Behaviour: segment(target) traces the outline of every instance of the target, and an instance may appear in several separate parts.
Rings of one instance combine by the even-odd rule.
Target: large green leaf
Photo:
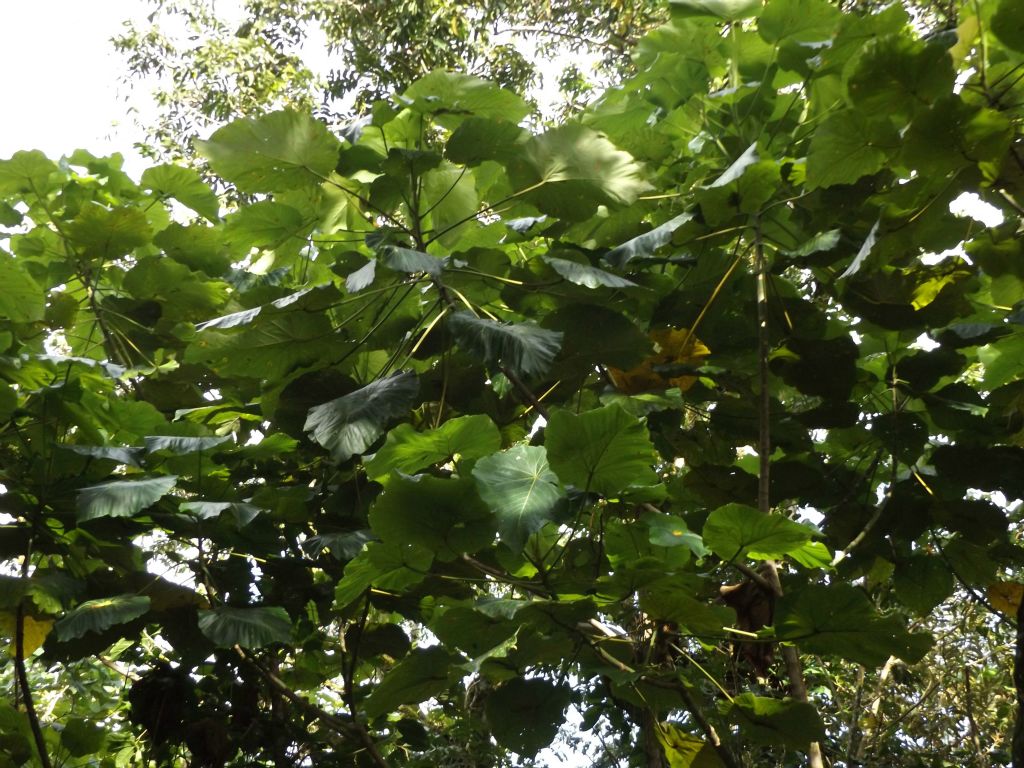
[[[952,594],[955,586],[954,575],[946,561],[940,557],[927,555],[923,553],[898,561],[894,574],[893,583],[897,599],[916,613],[923,616],[929,615],[935,607]]]
[[[801,549],[816,535],[815,530],[778,514],[763,514],[756,509],[742,504],[732,503],[718,508],[709,515],[702,532],[704,543],[716,554],[724,560],[734,560],[745,556],[754,559],[775,559]]]
[[[488,455],[499,449],[501,445],[501,437],[493,421],[487,415],[478,414],[451,419],[435,429],[419,432],[410,424],[404,423],[389,432],[384,444],[364,465],[369,478],[377,478],[385,476],[392,470],[410,474],[440,462],[446,461],[457,455],[463,459],[473,459]]]
[[[651,256],[658,249],[666,245],[670,242],[675,231],[694,218],[694,213],[686,212],[675,217],[663,223],[643,234],[630,239],[612,249],[606,254],[605,259],[611,264],[620,268],[633,259]]]
[[[517,123],[531,110],[525,101],[514,93],[478,77],[466,74],[439,70],[435,70],[413,83],[402,95],[401,100],[417,111],[442,115],[441,123],[445,122],[443,115],[466,116],[472,115]]]
[[[26,193],[30,195],[44,195],[50,190],[49,177],[58,170],[57,165],[38,150],[16,152],[8,159],[0,161],[0,195],[19,193]]]
[[[800,43],[825,41],[830,39],[842,14],[838,8],[825,0],[770,0],[758,20],[758,31],[767,42],[776,43],[786,40]]]
[[[369,513],[369,522],[374,533],[388,544],[415,545],[429,549],[440,560],[452,560],[464,554],[478,551],[493,540],[494,530],[491,512],[481,501],[470,478],[441,478],[424,475],[411,477],[397,474],[387,479],[385,490],[376,500]]]
[[[523,145],[509,169],[513,184],[541,211],[570,220],[582,220],[592,215],[599,205],[624,205],[633,203],[639,194],[651,188],[640,165],[627,153],[619,149],[603,135],[580,125],[568,124],[534,137]]]
[[[276,643],[287,643],[291,638],[292,623],[288,613],[281,607],[222,607],[199,612],[198,625],[203,634],[216,645],[229,649],[236,645],[246,648],[257,648]]]
[[[489,365],[505,365],[518,375],[528,376],[541,375],[546,372],[560,349],[563,334],[528,323],[505,324],[477,317],[468,312],[462,311],[453,314],[447,319],[448,327],[459,345]]]
[[[691,735],[674,723],[667,722],[658,724],[656,731],[657,738],[663,749],[668,763],[668,768],[724,768],[724,764],[718,756],[712,745],[704,739]]]
[[[257,118],[241,118],[216,131],[207,141],[195,141],[197,150],[208,159],[213,170],[240,190],[253,193],[282,191],[321,182],[334,170],[341,145],[325,126],[310,115],[290,110],[282,110]]]
[[[684,17],[697,16],[711,16],[723,21],[735,21],[757,15],[761,11],[762,0],[670,0],[670,6],[674,14]]]
[[[656,460],[655,453],[643,422],[630,415],[616,404],[578,415],[566,410],[558,410],[552,413],[545,431],[545,444],[551,466],[563,483],[573,485],[580,489],[615,497],[633,486],[653,486],[659,481],[652,465]]]
[[[160,451],[178,455],[185,455],[198,452],[209,451],[231,440],[230,435],[201,437],[169,436],[148,436],[144,438],[146,452],[152,453]]]
[[[1000,0],[997,10],[992,16],[990,23],[990,28],[993,34],[1005,45],[1009,48],[1020,53],[1024,53],[1024,4],[1019,0]]]
[[[825,735],[824,724],[812,704],[788,698],[779,699],[757,696],[751,693],[743,693],[726,702],[720,703],[720,708],[729,720],[739,726],[741,734],[755,743],[770,745],[783,744],[793,749],[805,749],[810,742],[822,741]]]
[[[562,277],[575,284],[594,289],[602,287],[617,288],[637,287],[636,283],[588,264],[580,263],[546,255],[543,260],[556,271]]]
[[[79,638],[89,632],[99,633],[115,625],[125,623],[145,614],[150,609],[150,598],[146,596],[127,594],[110,597],[90,600],[79,605],[54,624],[54,631],[58,640],[64,642]]]
[[[0,318],[16,322],[36,322],[43,319],[45,311],[45,297],[42,289],[17,261],[0,251]]]
[[[497,515],[499,533],[503,541],[516,552],[522,549],[528,536],[553,518],[554,512],[563,495],[557,477],[549,468],[544,447],[517,445],[508,450],[485,457],[477,462],[472,472],[481,497]]]
[[[369,542],[359,554],[346,565],[343,577],[335,587],[335,607],[341,610],[360,597],[372,586],[382,590],[399,591],[422,581],[433,561],[433,553],[428,549],[417,544],[380,542]]]
[[[807,159],[807,185],[811,188],[826,187],[838,184],[852,184],[865,175],[872,174],[885,167],[888,159],[900,146],[899,138],[888,120],[873,120],[861,110],[849,109],[833,114],[824,120],[813,133]]]
[[[439,277],[446,260],[431,255],[423,252],[402,247],[389,245],[382,248],[379,253],[379,262],[385,266],[393,270],[412,274],[421,272],[433,277]]]
[[[926,633],[911,633],[906,630],[904,622],[894,615],[879,615],[862,589],[847,584],[836,583],[829,585],[808,585],[779,599],[776,605],[775,627],[777,639],[795,642],[806,652],[839,657],[869,666],[879,666],[890,656],[896,656],[910,663],[920,661],[932,644],[932,636]]]
[[[485,710],[487,721],[493,736],[498,743],[526,757],[532,756],[551,742],[558,732],[563,720],[564,712],[570,701],[570,691],[563,685],[557,685],[540,678],[521,678],[517,677],[505,683],[487,697]]]
[[[77,517],[80,522],[102,517],[130,517],[151,506],[175,487],[177,480],[177,476],[157,476],[134,480],[117,480],[83,488],[78,492],[77,507]]]
[[[82,209],[66,229],[68,235],[74,244],[83,250],[86,256],[92,258],[113,259],[127,254],[137,247],[148,243],[152,236],[151,226],[145,214],[139,209],[132,207],[119,207],[109,208],[96,204],[89,204]]]
[[[401,704],[417,704],[445,691],[459,676],[457,671],[450,666],[458,659],[440,646],[415,649],[386,674],[373,688],[371,693],[363,703],[362,708],[368,717],[375,718],[397,709]]]
[[[216,195],[194,169],[170,164],[165,164],[144,170],[140,182],[141,186],[152,190],[161,196],[174,198],[189,208],[212,221],[217,221],[219,217],[219,203]]]
[[[418,379],[413,372],[404,372],[374,382],[356,391],[310,409],[303,428],[318,443],[329,450],[337,462],[346,461],[354,455],[363,453],[383,432],[388,422],[409,412],[413,405],[418,391]]]

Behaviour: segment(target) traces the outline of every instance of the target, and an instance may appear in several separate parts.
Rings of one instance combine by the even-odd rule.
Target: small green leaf
[[[999,41],[1009,48],[1019,53],[1024,53],[1024,2],[1020,0],[1000,0],[999,5],[990,22],[990,29]]]
[[[150,598],[146,596],[127,594],[86,601],[75,608],[54,624],[54,631],[59,641],[64,642],[82,637],[88,632],[99,633],[115,625],[126,623],[146,613],[150,607]]]
[[[764,560],[779,558],[791,552],[799,550],[807,544],[816,533],[812,528],[795,522],[777,514],[762,514],[757,509],[741,504],[732,503],[718,508],[709,515],[702,532],[704,543],[717,555],[725,560],[733,560],[744,556]]]
[[[216,609],[199,611],[198,624],[201,631],[207,638],[219,647],[230,648],[238,645],[244,648],[259,648],[275,643],[286,643],[291,639],[292,621],[283,607],[221,607]]]
[[[363,710],[370,719],[375,718],[393,711],[403,704],[417,704],[445,691],[458,676],[456,670],[450,669],[453,662],[458,660],[439,645],[427,648],[419,648],[411,652],[398,664],[383,676],[363,703]]]
[[[570,701],[570,693],[567,688],[539,678],[522,679],[517,677],[505,683],[489,695],[486,701],[485,714],[493,736],[499,744],[525,757],[531,757],[552,742],[563,722],[564,712]]]
[[[561,347],[562,333],[548,330],[529,323],[505,324],[486,319],[478,318],[468,312],[460,311],[448,317],[448,326],[459,345],[487,364],[508,366],[515,373],[526,376],[542,375],[547,371]]]
[[[242,191],[253,193],[282,191],[319,183],[334,171],[341,145],[325,126],[310,115],[284,109],[261,117],[239,119],[217,130],[207,141],[195,141],[197,151],[208,159],[213,170]]]
[[[648,525],[650,543],[657,546],[670,547],[685,546],[695,557],[702,558],[709,552],[699,534],[689,530],[685,522],[677,516],[662,513],[650,512],[643,516],[643,520]]]
[[[329,450],[337,462],[346,461],[354,455],[363,453],[382,433],[390,420],[407,414],[414,404],[418,389],[418,379],[413,372],[404,372],[376,381],[354,392],[310,409],[303,429],[318,443]]]
[[[133,480],[118,480],[80,489],[77,501],[78,512],[77,517],[80,522],[103,517],[130,517],[152,505],[174,488],[177,480],[177,476],[159,476]]]
[[[477,462],[472,472],[481,497],[497,515],[499,532],[503,541],[515,552],[521,551],[528,536],[550,521],[557,506],[563,495],[557,476],[549,469],[545,447],[517,445],[509,450],[486,457]]]
[[[577,415],[565,410],[557,410],[552,414],[545,431],[545,444],[551,466],[563,483],[575,485],[579,489],[614,497],[633,486],[652,486],[659,481],[653,469],[656,455],[643,422],[633,417],[616,404]]]
[[[198,173],[193,169],[171,164],[164,164],[144,170],[140,182],[141,186],[152,190],[162,197],[174,198],[197,213],[212,221],[217,221],[219,217],[219,203],[216,195],[210,187],[204,183]]]

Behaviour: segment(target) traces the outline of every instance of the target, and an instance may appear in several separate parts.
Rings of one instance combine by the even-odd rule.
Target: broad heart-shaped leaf
[[[770,745],[782,744],[794,749],[805,749],[811,741],[823,741],[825,734],[824,726],[816,710],[811,704],[788,698],[778,699],[757,696],[752,693],[744,693],[734,697],[731,702],[721,702],[719,708],[730,721],[739,725],[741,734],[755,743]]]
[[[383,677],[363,703],[362,708],[368,717],[372,719],[393,711],[403,704],[417,704],[442,692],[461,675],[451,666],[460,660],[438,645],[426,648],[418,648],[410,653]]]
[[[22,651],[25,659],[31,656],[38,648],[42,646],[54,625],[52,618],[45,618],[37,619],[25,613],[22,617]],[[14,658],[17,654],[16,641],[18,615],[16,611],[0,611],[0,637],[11,638],[8,647],[9,655]]]
[[[0,195],[22,193],[44,195],[49,189],[48,179],[52,173],[58,171],[57,165],[38,150],[16,152],[8,159],[0,161]]]
[[[42,289],[22,267],[17,261],[0,251],[0,319],[28,323],[42,320],[45,312],[45,297]]]
[[[88,632],[101,632],[115,625],[125,623],[145,614],[150,609],[150,598],[146,596],[127,594],[110,597],[90,600],[79,605],[54,624],[54,631],[58,640],[64,642],[81,637]]]
[[[897,599],[920,616],[927,616],[940,603],[952,594],[954,587],[954,575],[947,562],[936,556],[930,556],[922,553],[914,555],[897,563],[894,574],[893,583]]]
[[[219,203],[216,195],[210,187],[204,182],[196,171],[190,168],[169,164],[165,164],[144,170],[140,182],[141,186],[152,190],[160,196],[173,198],[211,221],[217,221],[219,217]]]
[[[316,442],[330,451],[335,460],[342,462],[364,451],[382,434],[389,420],[405,415],[413,406],[418,390],[418,379],[413,372],[402,372],[385,379],[379,380],[351,393],[310,409],[304,427]]]
[[[238,645],[244,648],[257,648],[276,643],[287,643],[291,638],[292,621],[283,607],[224,607],[199,611],[198,624],[201,631],[208,639],[218,646],[228,648]]]
[[[779,640],[795,642],[806,652],[839,657],[869,666],[880,666],[890,656],[896,656],[910,663],[916,663],[926,654],[933,641],[928,633],[909,633],[897,616],[879,614],[865,593],[852,585],[837,583],[829,585],[809,585],[783,596],[776,604],[775,633]]]
[[[440,560],[452,561],[465,553],[473,554],[494,540],[494,526],[491,512],[478,496],[473,481],[467,477],[440,478],[427,475],[412,476],[396,474],[385,480],[385,490],[374,502],[369,513],[369,522],[374,533],[387,543],[400,545],[411,544],[429,549]]]
[[[530,108],[523,99],[512,92],[475,76],[441,70],[435,70],[413,83],[401,97],[402,101],[418,112],[433,113],[441,116],[439,123],[451,125],[444,117],[447,113],[461,117],[471,115],[517,123],[530,112]]]
[[[83,207],[76,217],[66,228],[66,232],[75,245],[82,249],[87,257],[106,259],[113,259],[127,254],[135,248],[149,243],[152,236],[152,231],[148,220],[141,209],[128,207],[109,208],[93,203]]]
[[[144,438],[145,447],[147,452],[152,453],[159,451],[163,451],[177,455],[184,455],[198,452],[209,451],[229,441],[231,436],[223,436],[194,437],[182,436],[148,436]]]
[[[734,21],[758,15],[762,6],[762,0],[670,0],[670,7],[674,15],[683,17],[698,16],[710,16],[725,21]]]
[[[364,465],[368,477],[374,479],[385,476],[393,470],[410,474],[457,455],[464,459],[475,459],[492,453],[501,448],[501,436],[493,421],[486,415],[476,414],[449,420],[436,429],[419,432],[410,424],[404,423],[389,432],[384,444]]]
[[[544,212],[570,220],[583,220],[593,215],[599,205],[632,204],[640,193],[651,188],[640,165],[627,153],[619,149],[603,135],[581,125],[571,124],[555,128],[526,142],[509,167],[510,176],[514,185],[525,192],[524,197]]]
[[[453,314],[447,319],[448,327],[458,344],[466,350],[489,365],[504,365],[519,375],[527,376],[542,375],[547,371],[561,347],[562,333],[545,329],[529,323],[506,324],[476,317],[465,310]]]
[[[771,43],[778,43],[785,40],[801,43],[826,41],[830,39],[842,14],[835,6],[825,0],[770,0],[758,20],[758,31],[765,40]]]
[[[556,685],[546,680],[538,678],[523,679],[517,677],[505,683],[487,697],[485,709],[486,718],[492,734],[499,744],[525,757],[530,757],[551,743],[563,722],[564,712],[570,701],[570,691],[563,685]]]
[[[702,532],[704,542],[713,552],[724,560],[730,561],[744,556],[763,560],[779,558],[789,553],[800,549],[809,542],[816,533],[813,529],[777,514],[763,514],[756,509],[742,504],[732,503],[718,508],[709,515]]]
[[[132,447],[108,446],[68,445],[63,445],[62,448],[82,456],[86,456],[92,459],[100,459],[112,461],[116,463],[139,468],[143,452],[141,449]]]
[[[130,517],[150,506],[168,493],[176,484],[177,476],[154,476],[136,480],[116,480],[80,489],[77,501],[77,517],[80,522],[102,517]]]
[[[840,184],[852,184],[862,177],[877,172],[885,166],[890,156],[900,145],[900,140],[888,119],[873,119],[860,110],[848,109],[833,114],[824,120],[813,133],[807,159],[807,186],[812,189]]]
[[[208,159],[213,170],[243,192],[258,193],[281,191],[318,183],[334,171],[341,145],[325,126],[310,115],[290,110],[282,110],[257,118],[238,119],[216,131],[207,141],[195,141],[197,151]]]
[[[472,471],[480,496],[496,514],[499,532],[503,541],[515,552],[521,551],[528,537],[552,519],[555,510],[563,495],[557,476],[549,469],[545,447],[520,445],[481,459],[475,465]]]
[[[687,212],[679,215],[645,233],[627,241],[609,251],[604,258],[612,265],[620,268],[633,259],[651,256],[658,249],[671,242],[674,232],[686,223],[694,218],[694,213]]]
[[[653,469],[656,457],[644,423],[615,404],[578,415],[566,410],[558,410],[552,413],[545,431],[545,445],[551,467],[563,483],[573,485],[580,489],[613,497],[633,486],[652,486],[659,481]]]
[[[543,260],[549,265],[561,276],[570,282],[592,289],[603,287],[618,288],[637,287],[636,283],[588,264],[579,263],[551,256],[544,256]]]
[[[663,749],[668,763],[668,768],[724,768],[724,765],[710,743],[703,739],[685,732],[677,725],[670,722],[659,723],[655,730],[657,738]]]

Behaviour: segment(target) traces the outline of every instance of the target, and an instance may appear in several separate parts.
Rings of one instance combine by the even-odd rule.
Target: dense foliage
[[[574,120],[537,134],[520,126],[530,107],[519,96],[470,75],[433,71],[338,136],[305,112],[285,110],[229,123],[196,147],[242,202],[228,211],[194,170],[161,164],[132,181],[114,159],[78,152],[57,162],[30,151],[0,162],[0,436],[2,497],[0,627],[11,647],[0,673],[11,702],[0,704],[0,765],[465,765],[558,764],[547,745],[594,765],[711,766],[1023,764],[1024,731],[1010,744],[1017,692],[1010,678],[1020,603],[1019,499],[1024,497],[1024,260],[1022,256],[1024,17],[1019,0],[971,6],[956,29],[922,39],[901,7],[846,15],[824,0],[683,0],[673,21],[641,40],[635,74]],[[1004,222],[987,226],[949,210],[968,191],[1000,210]]]

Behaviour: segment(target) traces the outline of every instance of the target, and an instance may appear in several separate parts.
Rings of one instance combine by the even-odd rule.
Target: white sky
[[[100,155],[118,151],[128,156],[137,135],[125,98],[129,90],[118,82],[124,66],[108,40],[119,32],[123,19],[143,16],[151,7],[143,0],[0,0],[0,68],[5,74],[2,90],[4,108],[0,116],[0,158],[7,158],[19,149],[39,149],[54,158],[82,147]],[[140,167],[137,158],[129,167]]]

